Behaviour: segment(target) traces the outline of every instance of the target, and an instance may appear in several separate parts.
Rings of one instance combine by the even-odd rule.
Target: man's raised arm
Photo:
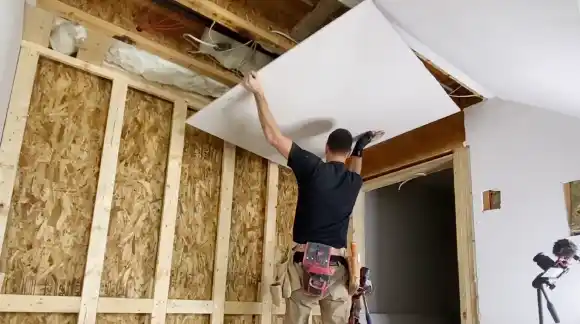
[[[282,134],[279,127],[274,118],[270,110],[262,88],[256,72],[250,72],[244,79],[243,84],[247,90],[253,93],[257,105],[258,115],[263,132],[269,144],[276,148],[278,152],[288,159],[289,153],[292,146],[292,140]]]

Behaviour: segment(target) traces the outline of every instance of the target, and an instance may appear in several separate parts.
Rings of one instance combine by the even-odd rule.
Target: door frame
[[[473,203],[469,147],[460,147],[455,149],[450,153],[405,168],[398,171],[392,172],[364,182],[357,204],[364,205],[364,193],[414,178],[421,175],[453,168],[454,184],[455,208],[459,287],[461,324],[479,324],[477,282],[474,229],[473,216]],[[364,218],[364,208],[360,208],[360,214],[359,219]]]

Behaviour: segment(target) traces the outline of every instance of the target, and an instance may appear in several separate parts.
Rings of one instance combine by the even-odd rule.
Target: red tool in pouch
[[[331,255],[332,247],[327,245],[308,242],[306,246],[302,262],[302,266],[304,271],[303,284],[303,288],[306,294],[313,296],[325,296],[330,284],[330,278],[334,273],[335,269],[331,267]]]

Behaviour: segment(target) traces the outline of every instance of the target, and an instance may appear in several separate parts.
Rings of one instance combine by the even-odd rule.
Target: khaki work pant
[[[315,297],[305,294],[301,286],[293,285],[290,297],[286,299],[286,311],[284,324],[307,324],[309,316],[313,307],[318,303],[320,307],[322,320],[323,324],[347,324],[350,311],[350,298],[347,287],[348,277],[348,272],[345,266],[341,264],[335,267],[335,272],[331,278],[329,287],[326,296],[319,297]],[[302,278],[304,273],[301,264],[295,263],[290,260],[288,263],[288,273],[294,282],[302,282]]]

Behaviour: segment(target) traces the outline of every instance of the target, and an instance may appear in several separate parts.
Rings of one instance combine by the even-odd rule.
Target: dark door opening
[[[425,176],[420,176],[403,184],[399,183],[372,191],[366,193],[365,208],[366,262],[371,270],[375,292],[368,300],[374,324],[461,324],[460,312],[455,213],[453,169],[448,169]]]

